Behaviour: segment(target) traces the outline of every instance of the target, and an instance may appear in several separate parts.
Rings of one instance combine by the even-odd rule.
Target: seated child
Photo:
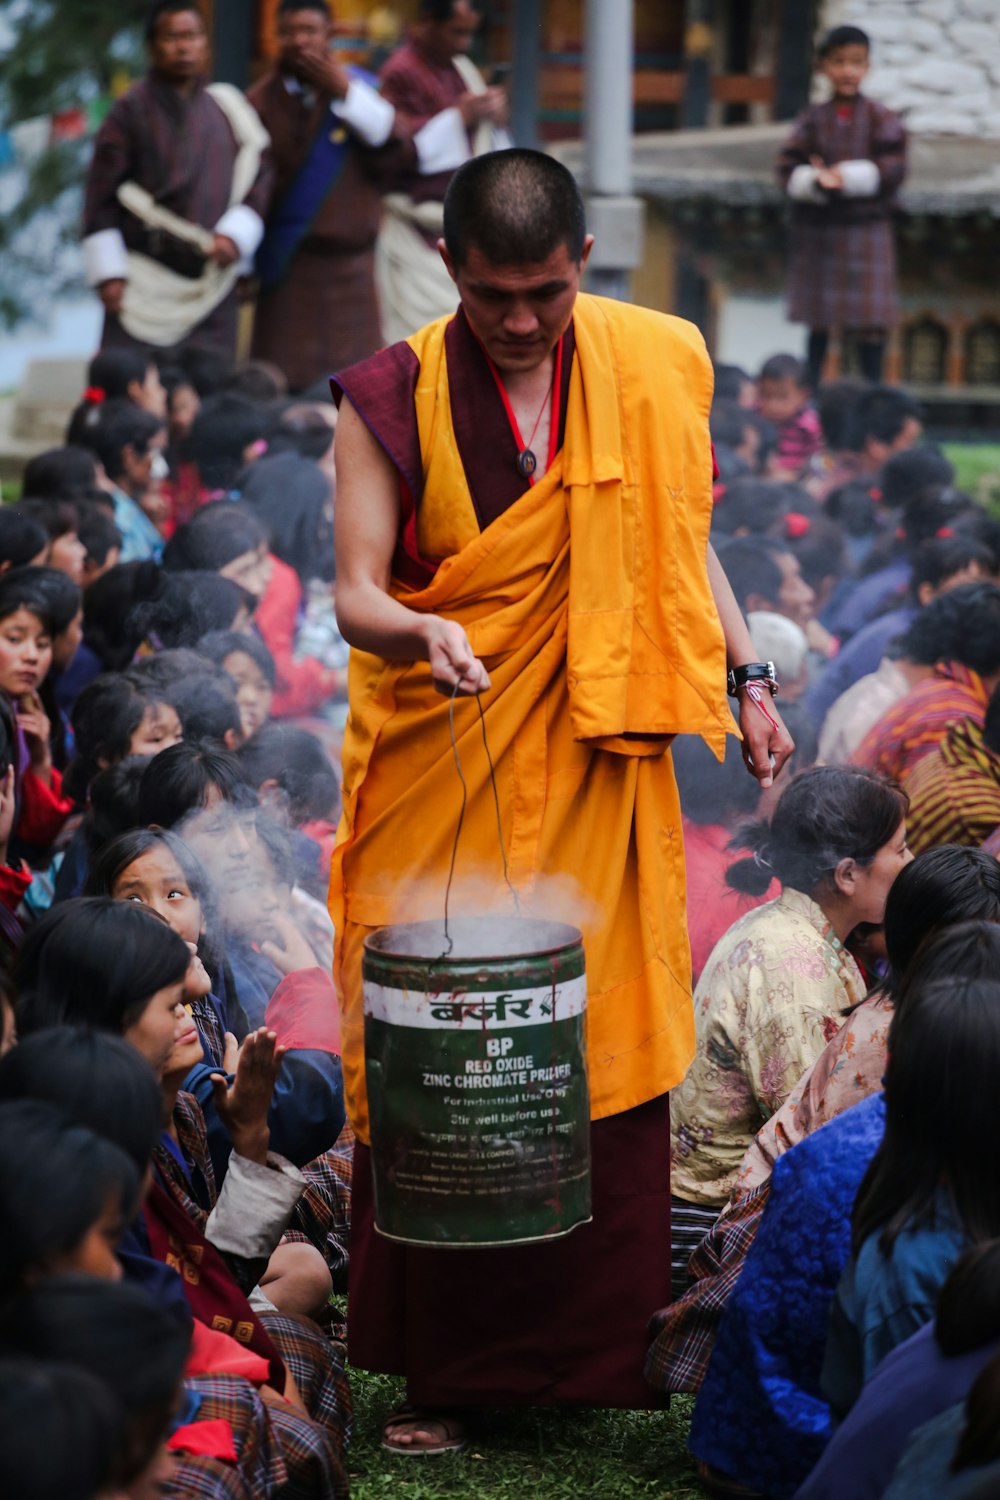
[[[765,361],[758,378],[757,410],[777,429],[777,441],[771,457],[771,465],[777,477],[798,479],[808,472],[812,459],[822,452],[824,443],[818,414],[810,402],[810,394],[802,361],[789,354],[777,354]]]

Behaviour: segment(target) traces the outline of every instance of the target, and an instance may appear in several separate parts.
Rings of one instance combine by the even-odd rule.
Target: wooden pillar
[[[712,60],[714,41],[715,0],[686,0],[684,48],[685,74],[685,86],[681,112],[681,128],[706,128],[710,120]]]
[[[774,108],[774,119],[781,120],[794,117],[808,102],[813,65],[814,36],[816,21],[816,0],[782,0],[777,28],[776,84]]]
[[[250,63],[256,39],[256,0],[213,0],[211,20],[211,31],[213,58],[213,73],[216,81],[229,83],[243,90],[248,86],[250,75]]]

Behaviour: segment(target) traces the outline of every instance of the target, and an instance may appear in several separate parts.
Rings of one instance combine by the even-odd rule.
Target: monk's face
[[[199,13],[193,8],[188,11],[169,12],[162,16],[157,25],[155,34],[149,44],[150,59],[154,70],[172,83],[181,84],[198,77],[207,70],[207,40],[204,25]]]
[[[461,268],[453,266],[442,243],[439,247],[459,291],[463,308],[471,327],[499,370],[519,374],[534,369],[548,357],[569,324],[591,243],[588,236],[580,262],[572,260],[568,247],[563,243],[543,261],[524,265],[495,265],[473,243]]]

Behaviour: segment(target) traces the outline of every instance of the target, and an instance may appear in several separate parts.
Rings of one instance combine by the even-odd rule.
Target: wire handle
[[[445,892],[444,909],[444,930],[446,946],[442,957],[450,956],[454,946],[449,927],[450,917],[450,899],[459,845],[468,799],[468,787],[461,764],[455,727],[455,705],[460,685],[456,683],[451,694],[449,704],[449,728],[456,770],[462,789],[462,795]],[[497,830],[505,883],[512,896],[516,913],[520,915],[520,903],[518,893],[511,881],[503,836],[501,814],[495,767],[488,741],[485,714],[482,703],[481,696],[477,694],[476,699],[479,712],[484,747],[488,763],[496,816]]]

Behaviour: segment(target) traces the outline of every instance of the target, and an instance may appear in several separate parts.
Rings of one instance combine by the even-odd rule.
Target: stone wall
[[[872,38],[872,69],[865,86],[866,92],[903,114],[910,130],[917,133],[1000,137],[1000,0],[826,0],[820,7],[821,33],[838,24],[858,24]]]

